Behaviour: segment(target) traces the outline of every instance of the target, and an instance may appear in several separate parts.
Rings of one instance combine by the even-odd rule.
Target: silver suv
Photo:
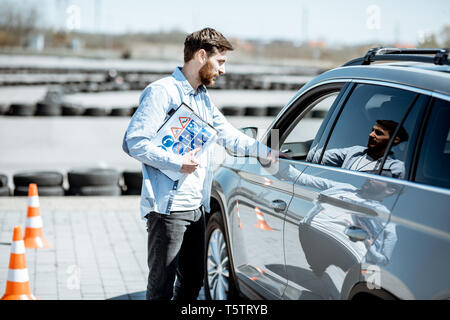
[[[262,143],[280,149],[282,159],[275,163],[265,163],[260,159],[229,153],[215,174],[211,203],[213,213],[208,220],[205,286],[206,297],[213,299],[230,299],[240,296],[255,299],[351,299],[371,298],[392,299],[450,299],[450,69],[447,49],[402,49],[374,48],[364,57],[353,60],[341,67],[321,74],[302,87],[283,109],[260,139]],[[246,133],[257,136],[255,128],[245,128]]]

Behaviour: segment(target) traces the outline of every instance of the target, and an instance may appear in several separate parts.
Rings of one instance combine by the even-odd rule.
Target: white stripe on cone
[[[40,207],[39,196],[32,196],[28,197],[28,206],[31,207],[36,207],[34,208]]]
[[[24,241],[22,240],[18,241],[13,241],[12,244],[11,249],[11,253],[18,254],[25,254],[25,250]]]
[[[13,282],[28,282],[29,280],[28,273],[28,269],[9,269],[8,272],[8,276],[7,280]]]
[[[43,227],[42,218],[41,216],[37,216],[35,217],[28,217],[26,220],[26,227],[29,228],[41,228]]]
[[[259,208],[255,208],[255,212],[257,216],[257,219],[260,220],[265,221],[264,217],[261,212]]]
[[[39,247],[43,247],[44,245],[42,239],[40,237],[36,237],[35,240],[36,245]]]

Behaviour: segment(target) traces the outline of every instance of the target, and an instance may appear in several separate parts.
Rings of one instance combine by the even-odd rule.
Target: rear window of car
[[[421,148],[416,172],[415,181],[426,184],[446,188],[450,188],[450,102],[439,99],[435,101],[430,118],[427,125],[423,142]]]

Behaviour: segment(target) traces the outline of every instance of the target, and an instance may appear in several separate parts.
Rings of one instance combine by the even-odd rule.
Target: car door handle
[[[364,230],[358,227],[354,226],[350,226],[345,229],[345,233],[353,242],[360,241],[364,241],[368,237],[368,233]]]
[[[278,212],[284,211],[286,209],[287,205],[285,201],[281,200],[275,200],[271,202],[271,208]]]

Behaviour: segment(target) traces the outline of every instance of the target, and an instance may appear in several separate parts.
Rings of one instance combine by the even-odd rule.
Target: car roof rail
[[[437,65],[450,65],[448,57],[450,50],[449,48],[423,48],[418,49],[400,48],[395,48],[377,47],[369,50],[364,57],[354,59],[341,66],[369,65],[373,62],[378,61],[411,61],[429,63],[433,63]]]

